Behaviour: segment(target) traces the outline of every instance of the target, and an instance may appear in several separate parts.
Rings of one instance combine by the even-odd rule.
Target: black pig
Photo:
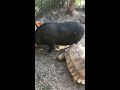
[[[70,21],[68,22],[59,23],[55,22],[47,22],[42,25],[38,27],[37,28],[35,32],[35,43],[38,45],[48,45],[49,49],[48,51],[51,52],[55,44],[56,45],[72,45],[74,43],[78,43],[76,42],[80,41],[84,34],[84,27],[78,22],[74,22]]]

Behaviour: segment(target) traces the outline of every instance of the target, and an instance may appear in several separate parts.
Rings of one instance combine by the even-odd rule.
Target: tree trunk
[[[71,15],[72,17],[75,10],[75,0],[70,0],[69,3],[68,9],[67,9],[66,13]]]

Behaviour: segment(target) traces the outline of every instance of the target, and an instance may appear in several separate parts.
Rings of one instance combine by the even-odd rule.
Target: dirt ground
[[[54,58],[58,55],[63,52],[64,52],[64,49],[59,51],[55,51],[55,49],[53,52],[49,53],[47,53],[47,50],[40,50],[39,46],[38,48],[35,48],[35,90],[85,90],[85,86],[83,85],[78,84],[74,82],[73,81],[71,76],[66,66],[66,62],[64,61],[58,61]],[[62,9],[58,10],[60,11],[55,11],[51,13],[54,15],[50,16],[48,13],[48,17],[46,14],[46,17],[42,17],[47,21],[58,21],[60,22],[72,20],[70,21],[79,21],[78,18],[74,17],[69,16],[71,15],[66,15],[64,11],[66,10]],[[85,34],[84,36],[79,43],[83,45],[84,47],[85,45]],[[51,16],[52,20],[50,18]],[[85,26],[85,24],[82,25]],[[84,14],[83,12],[82,14]]]

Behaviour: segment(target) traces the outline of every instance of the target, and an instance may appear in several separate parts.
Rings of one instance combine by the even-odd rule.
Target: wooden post
[[[67,0],[67,9],[68,7],[68,2],[70,1]]]
[[[80,9],[81,7],[81,0],[80,1]]]

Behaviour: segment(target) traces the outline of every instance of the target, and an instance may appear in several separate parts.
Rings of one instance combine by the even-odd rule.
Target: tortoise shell
[[[73,80],[76,82],[80,83],[85,84],[85,47],[84,47],[79,44],[73,44],[73,45],[66,49],[65,52],[65,57],[67,65],[67,67],[69,71],[73,77]]]

